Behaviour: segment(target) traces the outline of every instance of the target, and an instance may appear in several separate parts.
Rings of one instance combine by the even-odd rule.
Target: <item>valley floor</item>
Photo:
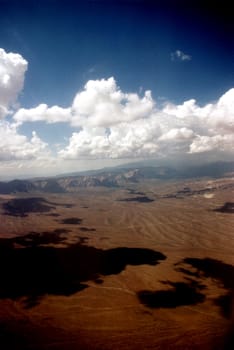
[[[233,203],[233,179],[214,180],[202,178],[193,181],[163,182],[154,181],[121,189],[83,189],[76,193],[21,195],[0,196],[0,218],[1,222],[0,249],[0,349],[15,350],[136,349],[233,349],[234,323],[233,305],[234,275],[234,217],[231,204],[227,212],[221,208],[227,203]],[[33,201],[29,206],[35,210],[21,211],[25,199]],[[16,199],[20,199],[20,211]]]

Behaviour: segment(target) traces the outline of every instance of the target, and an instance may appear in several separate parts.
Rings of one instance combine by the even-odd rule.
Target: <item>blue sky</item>
[[[233,96],[232,91],[234,84],[234,26],[228,2],[213,1],[212,6],[200,1],[110,1],[32,0],[28,1],[0,0],[0,46],[7,54],[11,52],[20,54],[22,58],[27,61],[27,68],[21,77],[22,87],[18,89],[14,101],[9,98],[7,108],[13,109],[13,113],[5,115],[1,118],[15,128],[15,134],[26,137],[30,144],[33,130],[42,142],[46,143],[53,159],[50,173],[55,173],[62,168],[75,170],[77,161],[85,168],[98,166],[100,162],[105,165],[112,159],[118,160],[148,157],[165,157],[175,152],[181,155],[191,152],[191,145],[196,142],[195,137],[203,137],[198,148],[206,153],[212,151],[229,150],[233,140],[228,139],[228,146],[217,135],[224,137],[224,132],[217,132],[220,121],[208,126],[206,131],[199,126],[206,110],[199,111],[197,107],[204,107],[211,102],[212,108],[207,113],[207,118],[218,118],[217,113],[224,118],[224,108],[227,114],[227,124],[232,120],[230,113]],[[86,103],[96,103],[97,109],[103,108],[103,104],[109,97],[103,97],[103,88],[108,96],[113,89],[122,92],[121,109],[129,100],[128,94],[135,93],[139,99],[143,99],[147,90],[151,90],[152,106],[147,106],[143,114],[128,116],[127,131],[132,121],[157,119],[161,124],[154,125],[156,131],[149,141],[146,137],[135,150],[132,144],[136,141],[131,140],[131,150],[118,154],[109,150],[103,139],[103,130],[112,126],[115,113],[110,117],[110,124],[106,119],[99,124],[93,121],[94,114],[82,111],[79,106],[80,100],[72,112],[81,115],[82,122],[74,121],[72,116],[67,117],[67,121],[51,122],[50,117],[35,117],[33,110],[32,116],[22,117],[22,110],[20,122],[13,115],[21,108],[30,109],[44,103],[49,107],[70,108],[74,103],[75,96],[83,91],[87,93]],[[11,149],[7,165],[3,164],[3,172],[18,162],[19,171],[36,172],[36,154],[34,163],[22,158]],[[103,98],[101,108],[98,104],[99,99],[89,101],[91,90],[84,88],[89,81],[96,81],[98,90]],[[178,106],[192,99],[196,100],[195,107],[185,113],[183,118],[190,119],[181,124],[181,116],[177,112]],[[171,131],[167,139],[173,138],[182,144],[182,139],[190,139],[190,143],[179,148],[179,144],[156,145],[155,138],[166,141],[166,135]],[[75,149],[85,144],[84,137],[89,140],[90,148],[80,152]],[[229,94],[225,101],[227,105],[218,106],[219,99],[229,90]],[[150,152],[142,151],[144,141],[153,147]],[[165,105],[174,105],[173,114],[165,112]],[[191,115],[197,118],[198,131],[191,120]],[[7,158],[7,145],[1,145],[4,150],[4,163]],[[115,79],[107,87],[103,87],[111,76]],[[117,118],[115,126],[123,122]],[[95,152],[94,148],[98,149],[101,141],[101,150]],[[96,127],[105,129],[93,132]],[[85,124],[84,117],[91,118]],[[143,128],[139,123],[135,127]],[[76,133],[72,141],[72,133]],[[3,133],[6,126],[2,125]],[[12,125],[17,120],[17,126]]]

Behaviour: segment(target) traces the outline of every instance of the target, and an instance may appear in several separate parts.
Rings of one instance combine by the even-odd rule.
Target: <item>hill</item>
[[[8,194],[20,192],[24,192],[28,193],[35,192],[58,193],[69,192],[76,192],[79,188],[100,187],[119,187],[126,186],[132,183],[138,183],[144,180],[155,179],[167,180],[174,179],[197,178],[208,176],[214,178],[226,176],[231,176],[234,171],[234,162],[218,162],[196,166],[184,167],[179,169],[163,166],[158,167],[154,166],[140,166],[136,168],[130,167],[119,167],[94,171],[88,174],[78,173],[71,175],[61,176],[50,178],[23,180],[15,180],[7,182],[0,182],[0,194]]]

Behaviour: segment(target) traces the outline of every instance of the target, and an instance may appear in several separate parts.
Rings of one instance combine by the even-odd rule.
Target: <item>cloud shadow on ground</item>
[[[31,233],[25,237],[21,237],[21,244],[26,248],[14,248],[16,243],[19,243],[19,238],[0,240],[0,298],[9,298],[15,300],[20,298],[24,298],[26,308],[37,305],[42,297],[47,294],[68,296],[80,291],[88,287],[87,281],[101,281],[106,275],[118,274],[125,269],[127,265],[139,265],[143,264],[156,265],[162,260],[166,259],[165,255],[159,252],[149,249],[139,248],[116,248],[104,250],[82,244],[82,241],[62,248],[37,245],[33,240],[38,241],[39,237]],[[53,236],[54,232],[47,237],[50,242],[54,239],[57,244],[57,238]],[[41,236],[42,241],[46,240],[46,237]]]
[[[143,290],[138,292],[137,295],[141,303],[146,306],[152,308],[175,308],[179,306],[192,305],[204,302],[206,298],[206,288],[205,283],[208,278],[211,278],[213,283],[224,289],[224,293],[213,299],[214,304],[220,307],[221,314],[226,318],[231,318],[232,316],[234,295],[234,266],[225,263],[221,261],[209,258],[186,258],[175,264],[176,271],[182,273],[184,276],[185,282],[180,282],[162,281],[163,284],[169,287],[166,289],[153,291],[151,290]]]
[[[197,282],[192,280],[188,280],[185,282],[163,282],[172,288],[164,290],[152,291],[143,290],[138,293],[138,297],[141,303],[148,307],[153,308],[175,308],[179,306],[190,305],[194,305],[203,302],[205,299],[205,295],[199,292],[205,288],[205,287]]]
[[[54,209],[56,209],[56,206],[61,206],[66,208],[70,208],[74,205],[72,204],[68,204],[52,203],[41,197],[32,197],[28,198],[15,198],[3,203],[4,214],[6,215],[20,217],[27,217],[29,213],[47,213]],[[49,215],[57,216],[59,214],[53,213]]]
[[[234,213],[234,203],[232,202],[226,202],[222,207],[215,209],[214,210],[214,211],[224,213],[230,213],[228,214]]]
[[[181,272],[191,277],[191,276],[197,279],[197,281],[204,281],[208,278],[211,278],[214,283],[223,288],[225,294],[219,296],[213,300],[214,304],[219,306],[221,310],[222,315],[227,318],[230,318],[232,313],[234,292],[234,266],[225,263],[219,260],[208,258],[202,258],[204,259],[196,258],[186,258],[181,262],[175,265],[179,266],[176,271]]]
[[[132,197],[121,199],[119,199],[119,201],[124,202],[132,202],[147,203],[153,202],[155,200],[148,198],[150,197],[144,196],[138,196],[136,197]]]
[[[72,217],[70,218],[66,218],[61,220],[62,225],[63,224],[74,225],[79,225],[81,224],[83,220],[80,218],[76,218]]]

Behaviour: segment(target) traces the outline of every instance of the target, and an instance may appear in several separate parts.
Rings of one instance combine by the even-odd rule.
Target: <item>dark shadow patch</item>
[[[166,282],[167,286],[168,285],[174,288],[173,289],[153,291],[146,291],[148,290],[138,292],[138,297],[141,303],[148,307],[153,308],[175,308],[181,306],[190,305],[194,305],[203,302],[205,299],[205,295],[200,292],[201,290],[205,288],[203,285],[193,280],[188,280],[188,282]]]
[[[132,202],[147,203],[153,202],[154,200],[149,198],[146,196],[137,196],[137,197],[120,199],[119,201],[124,202]]]
[[[127,189],[128,193],[131,194],[142,196],[145,196],[145,193],[143,192],[137,191],[133,189]]]
[[[221,207],[213,210],[216,212],[227,213],[234,213],[234,203],[232,202],[227,202]]]
[[[228,332],[225,338],[224,343],[223,345],[222,343],[222,347],[216,348],[216,350],[221,350],[219,349],[228,350],[233,350],[234,348],[234,325],[232,324],[229,331]]]
[[[215,280],[220,282],[224,288],[229,290],[234,288],[234,266],[230,265],[218,260],[209,258],[200,259],[198,258],[185,258],[182,262],[191,266],[197,270],[194,272],[195,276],[204,277],[209,277],[215,279]]]
[[[62,216],[60,214],[56,213],[52,213],[50,214],[46,214],[46,216],[57,217]]]
[[[79,225],[81,224],[83,220],[79,218],[67,218],[60,221],[62,222],[60,223],[64,224],[75,225]]]
[[[160,198],[167,199],[183,199],[184,197],[183,196],[179,196],[175,194],[165,194],[167,195],[162,195],[162,197]]]
[[[198,272],[194,271],[190,271],[189,269],[183,268],[180,267],[178,270],[183,273],[187,275],[187,276],[199,278],[200,276]]]
[[[232,314],[233,296],[231,293],[227,293],[229,294],[219,296],[219,297],[214,300],[215,304],[221,308],[222,313],[225,318],[231,318]]]
[[[187,194],[192,192],[191,188],[189,187],[184,187],[183,189],[178,191],[177,193],[180,194]]]
[[[0,240],[0,299],[10,298],[14,300],[22,298],[26,307],[31,307],[37,305],[43,296],[48,294],[69,296],[88,287],[86,281],[99,281],[103,276],[117,274],[124,270],[127,265],[139,265],[143,264],[156,265],[162,260],[166,259],[166,256],[159,252],[150,249],[132,248],[117,248],[108,250],[104,250],[78,243],[63,248],[39,246],[30,241],[30,245],[23,248],[12,248],[18,239],[11,239],[10,242],[6,240]],[[37,242],[37,237],[31,235],[30,239],[34,238]],[[27,240],[26,236],[23,243]]]
[[[94,232],[97,230],[94,228],[80,227],[79,229],[84,232]]]
[[[38,305],[39,305],[42,299],[42,297],[38,296],[30,295],[32,296],[27,296],[27,297],[23,299],[23,301],[25,309],[29,309]]]
[[[4,242],[6,247],[13,249],[16,244],[21,246],[24,247],[30,247],[30,248],[39,246],[41,245],[56,244],[64,242],[66,238],[65,234],[69,233],[71,231],[64,229],[55,229],[54,231],[48,232],[40,232],[40,233],[32,231],[26,235],[22,236],[18,236],[14,238],[5,239],[1,239],[1,243],[0,248],[2,248]]]
[[[227,293],[218,297],[214,299],[214,304],[220,306],[222,315],[227,318],[231,317],[233,305],[234,285],[234,266],[225,263],[221,261],[209,258],[200,259],[198,258],[186,258],[180,263],[176,265],[186,264],[186,268],[182,267],[177,268],[177,270],[190,276],[192,276],[200,280],[203,280],[210,277],[213,281],[226,290]],[[192,270],[187,269],[188,264],[192,269]]]
[[[19,327],[19,323],[17,328],[16,323],[17,322],[12,321],[8,321],[5,323],[1,322],[0,325],[0,346],[2,350],[32,350],[32,348],[28,346],[25,336],[20,332]]]
[[[192,189],[188,187],[184,187],[182,190],[178,190],[178,191],[173,193],[162,195],[161,198],[165,198],[170,199],[174,198],[178,199],[182,199],[186,197],[198,195],[203,195],[211,192],[216,189],[214,188],[206,188],[198,190],[192,190]]]
[[[121,271],[125,269],[126,265],[133,265],[135,266],[144,264],[153,265],[157,265],[159,260],[165,260],[166,256],[163,254],[150,249],[136,248],[128,248],[122,247],[124,248],[115,248],[104,251],[101,268],[101,274],[104,275],[117,274],[121,272]]]
[[[59,229],[54,229],[53,233],[60,234],[66,234],[70,232],[71,231],[63,228],[57,228]]]
[[[72,204],[64,204],[63,206],[68,209],[72,208],[73,207],[75,206]]]
[[[102,284],[103,282],[103,280],[99,278],[93,281],[97,284]]]
[[[64,239],[59,235],[53,232],[44,232],[42,233],[32,232],[23,237],[20,237],[16,239],[14,239],[14,242],[24,247],[34,247],[42,245],[55,244],[61,243]]]
[[[82,244],[80,245],[85,244],[86,244],[89,239],[88,237],[79,237],[79,244]]]
[[[55,208],[55,207],[50,205],[53,204],[49,202],[43,198],[39,197],[36,197],[32,198],[18,198],[12,199],[9,201],[5,203],[3,203],[3,209],[5,210],[4,214],[6,215],[15,216],[26,217],[28,213],[38,213],[36,212],[43,213],[48,212]]]

